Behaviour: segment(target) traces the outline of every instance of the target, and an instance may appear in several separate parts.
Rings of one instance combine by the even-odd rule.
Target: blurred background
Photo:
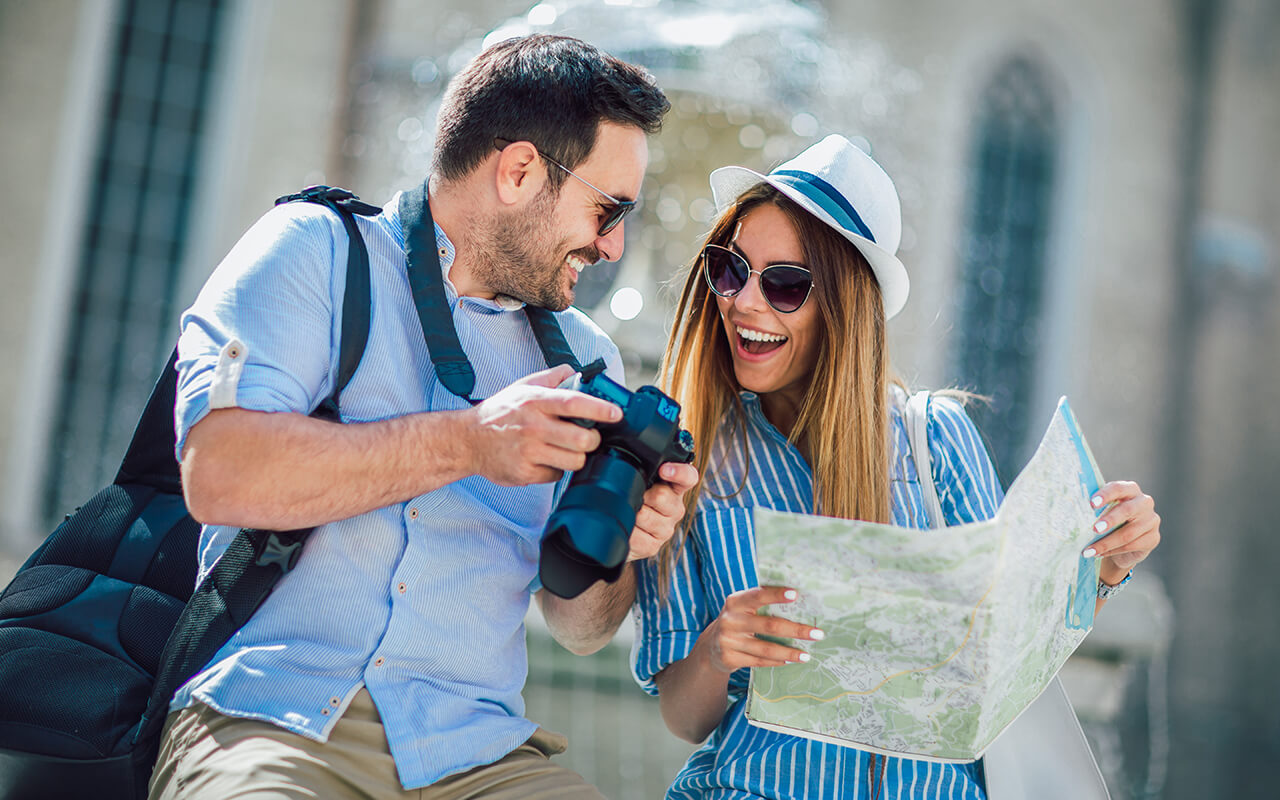
[[[842,132],[874,156],[896,180],[904,208],[902,258],[913,275],[912,300],[890,327],[896,369],[913,384],[965,386],[993,397],[992,408],[975,410],[1006,484],[1019,472],[1062,394],[1069,396],[1106,477],[1134,478],[1157,499],[1165,540],[1065,669],[1063,677],[1117,798],[1275,797],[1271,766],[1280,756],[1277,679],[1280,542],[1271,485],[1280,472],[1280,331],[1276,231],[1280,229],[1280,0],[956,0],[547,0],[0,0],[0,266],[0,493],[0,577],[6,578],[60,518],[112,477],[141,407],[177,335],[177,317],[223,254],[276,197],[313,182],[346,186],[376,204],[426,177],[439,98],[449,78],[489,40],[541,30],[576,35],[652,70],[674,104],[663,132],[653,141],[641,212],[628,219],[626,257],[585,271],[577,300],[620,344],[633,385],[652,381],[674,303],[671,276],[692,257],[713,213],[706,174],[730,162],[765,171],[829,132]],[[571,737],[566,761],[615,798],[657,798],[691,749],[671,736],[628,675],[629,630],[599,656],[579,659],[558,648],[531,617],[528,716]]]

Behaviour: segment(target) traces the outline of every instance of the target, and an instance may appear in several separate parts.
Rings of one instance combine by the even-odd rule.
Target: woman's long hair
[[[764,182],[744,193],[734,204],[721,213],[706,242],[727,247],[740,221],[752,210],[768,203],[777,207],[790,219],[815,282],[809,302],[818,302],[821,331],[819,356],[788,441],[804,444],[810,456],[817,514],[878,522],[889,522],[888,386],[889,376],[884,309],[878,284],[863,255],[841,235]],[[696,440],[695,465],[701,476],[719,467],[710,463],[722,419],[731,406],[737,409],[739,424],[743,420],[731,355],[714,294],[709,290],[696,257],[688,269],[677,307],[675,326],[663,357],[660,376],[661,387],[682,405],[682,421]],[[659,578],[663,597],[691,526],[705,479],[685,495],[686,514],[681,527],[660,553]],[[746,435],[741,427],[728,435]]]

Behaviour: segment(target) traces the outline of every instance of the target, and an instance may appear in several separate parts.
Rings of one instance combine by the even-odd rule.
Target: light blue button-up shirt
[[[658,694],[653,677],[665,667],[688,656],[702,631],[718,616],[728,595],[757,585],[752,513],[754,506],[813,515],[812,471],[801,453],[764,417],[758,395],[741,391],[743,417],[732,409],[719,429],[692,528],[665,599],[659,594],[656,561],[638,562],[637,635],[633,653],[633,673],[645,692]],[[978,763],[950,764],[882,756],[751,726],[744,712],[750,670],[740,668],[729,677],[730,708],[716,730],[676,776],[667,800],[695,800],[699,798],[845,800],[874,797],[878,800],[983,800]],[[929,406],[928,437],[936,485],[948,526],[993,517],[1003,495],[978,431],[957,402],[935,397]],[[929,527],[922,494],[900,410],[891,410],[891,521],[896,526]]]
[[[536,583],[543,526],[564,483],[503,488],[475,475],[395,505],[318,527],[308,538],[296,568],[283,578],[258,612],[174,698],[174,710],[198,700],[227,715],[263,720],[323,742],[359,688],[366,687],[376,702],[404,788],[417,788],[503,756],[528,739],[537,726],[525,718],[521,691],[528,671],[523,619]],[[215,271],[182,321],[176,418],[179,455],[189,429],[213,408],[236,406],[253,410],[309,413],[330,392],[337,365],[347,246],[345,230],[336,214],[312,203],[277,206],[252,227]],[[369,251],[372,283],[370,337],[359,368],[340,398],[343,422],[374,421],[411,413],[469,408],[438,381],[429,356],[405,271],[404,240],[396,197],[375,218],[357,218]],[[436,231],[453,323],[476,372],[475,397],[489,397],[515,380],[547,367],[519,303],[460,298],[448,280],[454,249],[438,225]],[[624,381],[618,350],[585,315],[573,309],[556,315],[580,363],[604,357],[611,378]],[[198,548],[203,577],[237,533],[234,527],[204,526]]]

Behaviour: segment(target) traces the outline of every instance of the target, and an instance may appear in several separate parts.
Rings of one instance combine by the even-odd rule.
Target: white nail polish
[[[798,657],[799,661],[803,663],[808,662],[811,658],[810,654],[806,653],[801,653]]]
[[[823,640],[825,637],[825,632],[819,629],[813,629],[810,633],[810,640]]]
[[[1104,503],[1103,499],[1099,496],[1094,496],[1091,500],[1092,506],[1096,508],[1100,508]]]
[[[1082,556],[1086,558],[1090,558],[1096,556],[1096,549],[1092,548],[1088,548],[1082,552]]]
[[[788,590],[784,592],[784,598],[788,600],[794,600],[798,597],[796,591],[792,590]]]
[[[1096,532],[1100,533],[1104,532],[1107,528],[1107,524],[1104,520],[1099,520],[1093,527]]]

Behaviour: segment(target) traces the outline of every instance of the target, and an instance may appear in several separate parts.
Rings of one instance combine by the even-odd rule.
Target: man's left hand
[[[679,463],[666,463],[661,466],[659,473],[660,480],[645,492],[643,505],[637,513],[636,520],[630,539],[629,561],[645,559],[656,555],[664,543],[672,537],[684,514],[684,494],[698,482],[698,474],[692,465]]]

